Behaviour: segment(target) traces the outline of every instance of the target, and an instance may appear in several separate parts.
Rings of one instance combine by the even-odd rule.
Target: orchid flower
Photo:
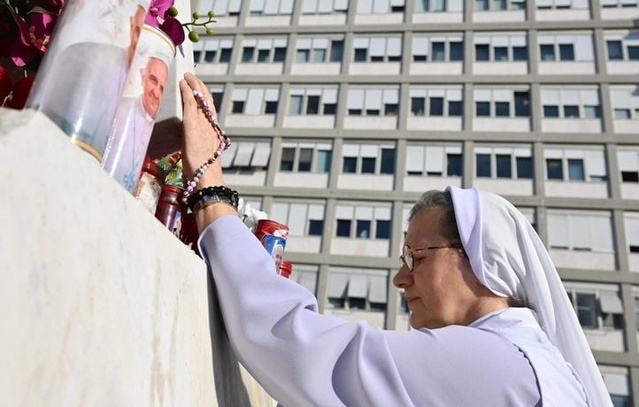
[[[153,0],[150,5],[148,11],[145,21],[145,23],[155,27],[159,28],[162,22],[166,19],[168,10],[173,6],[174,0]]]
[[[185,38],[184,29],[181,22],[175,18],[175,11],[170,9],[173,7],[174,0],[153,0],[150,5],[145,21],[148,24],[157,27],[163,31],[169,36],[176,46],[178,46],[184,42]]]
[[[51,13],[41,12],[30,12],[24,20],[16,15],[15,19],[19,32],[19,41],[14,41],[10,46],[10,57],[16,66],[21,67],[26,65],[38,55],[43,55],[50,40],[51,36],[57,17]]]

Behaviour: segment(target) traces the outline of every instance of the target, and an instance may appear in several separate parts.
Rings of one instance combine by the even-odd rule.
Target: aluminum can
[[[282,261],[280,265],[279,272],[280,275],[288,279],[292,272],[292,265],[290,262],[286,261]]]
[[[289,232],[289,228],[285,225],[269,219],[261,219],[256,224],[254,233],[258,239],[258,240],[262,241],[262,237],[265,235],[272,235],[277,237],[281,237],[285,240],[287,239]]]
[[[260,241],[268,253],[270,254],[274,261],[275,265],[275,270],[279,273],[280,268],[283,260],[283,255],[286,243],[286,239],[274,235],[266,234],[262,236]]]

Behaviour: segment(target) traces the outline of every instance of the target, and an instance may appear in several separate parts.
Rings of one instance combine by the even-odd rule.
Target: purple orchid
[[[38,56],[43,55],[50,40],[57,16],[50,13],[30,12],[24,20],[16,15],[15,19],[19,32],[19,40],[11,42],[9,51],[10,57],[16,66],[23,67]]]
[[[150,6],[144,23],[157,27],[166,33],[172,40],[177,47],[184,42],[185,38],[183,25],[174,16],[170,15],[169,10],[174,5],[174,0],[153,0],[150,5]]]
[[[148,11],[145,21],[145,23],[159,28],[161,24],[166,18],[168,9],[173,6],[174,0],[153,0],[150,5]]]
[[[159,28],[167,34],[172,40],[176,46],[181,45],[185,39],[184,28],[180,22],[180,21],[173,17],[168,16],[164,21]]]

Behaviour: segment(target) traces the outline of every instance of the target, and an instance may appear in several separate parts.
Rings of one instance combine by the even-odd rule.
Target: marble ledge
[[[205,406],[226,405],[259,405],[249,401],[263,396],[263,391],[252,389],[250,396],[244,383],[252,384],[252,379],[242,373],[225,337],[205,263],[169,232],[131,196],[105,173],[94,158],[77,147],[42,114],[34,111],[16,111],[0,108],[0,157],[5,181],[0,184],[0,224],[4,225],[0,238],[0,319],[3,323],[3,333],[0,337],[0,390],[4,405],[17,406],[49,405],[82,406],[142,405],[147,406]]]

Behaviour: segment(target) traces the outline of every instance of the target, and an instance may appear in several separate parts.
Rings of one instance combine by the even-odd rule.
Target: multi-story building
[[[475,186],[504,195],[530,219],[547,247],[561,275],[613,399],[618,406],[639,405],[639,121],[639,9],[638,0],[227,0],[193,0],[193,10],[216,12],[215,34],[194,45],[196,71],[214,94],[222,122],[235,144],[223,157],[227,183],[238,189],[249,202],[291,228],[285,257],[295,265],[292,277],[317,295],[321,312],[349,319],[365,319],[377,327],[408,330],[406,303],[390,281],[396,270],[410,206],[423,191],[448,185]]]

